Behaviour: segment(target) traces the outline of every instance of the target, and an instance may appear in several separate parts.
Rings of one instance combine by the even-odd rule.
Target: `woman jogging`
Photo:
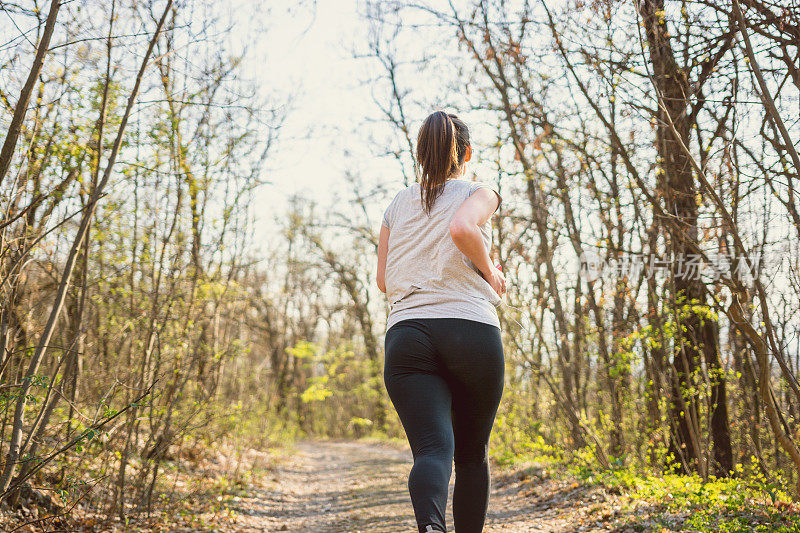
[[[489,184],[459,179],[472,155],[467,126],[455,116],[439,111],[429,115],[420,129],[417,141],[417,159],[421,169],[420,181],[399,192],[385,211],[378,247],[378,286],[387,296],[390,306],[385,343],[384,383],[405,430],[415,460],[407,481],[419,532],[446,531],[445,514],[452,465],[455,461],[455,485],[453,499],[454,526],[457,533],[481,533],[487,512],[490,483],[488,442],[504,384],[504,356],[496,307],[505,291],[505,277],[491,262],[491,217],[500,205],[501,197]]]

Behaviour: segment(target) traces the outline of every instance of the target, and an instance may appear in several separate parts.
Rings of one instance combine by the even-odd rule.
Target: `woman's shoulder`
[[[396,192],[392,199],[389,203],[384,212],[383,223],[387,228],[392,228],[393,222],[397,215],[397,213],[406,209],[408,205],[409,199],[413,194],[415,184],[413,184],[403,188]]]
[[[455,178],[447,181],[452,184],[452,186],[461,190],[467,191],[470,195],[474,192],[479,188],[484,187],[494,189],[492,185],[487,182],[482,181],[478,180],[470,180]]]
[[[412,193],[419,190],[419,182],[415,182],[411,184],[401,188],[397,191],[396,196],[400,196]]]
[[[396,202],[396,201],[412,192],[416,184],[416,183],[409,185],[396,190],[395,194],[392,197],[392,203]]]

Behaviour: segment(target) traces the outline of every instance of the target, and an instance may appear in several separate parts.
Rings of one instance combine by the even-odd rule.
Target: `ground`
[[[241,532],[283,531],[317,533],[360,532],[411,533],[416,531],[406,482],[411,463],[411,452],[386,443],[303,441],[298,443],[294,454],[285,456],[259,487],[251,489],[234,501],[232,507],[236,514],[234,529]],[[507,471],[494,468],[489,514],[484,532],[556,532],[623,531],[627,530],[607,522],[615,517],[614,495],[607,494],[600,488],[589,488],[574,482],[536,475],[535,469]],[[448,527],[452,528],[451,497],[448,503]]]
[[[294,444],[258,449],[220,444],[207,448],[186,447],[180,455],[180,461],[164,464],[162,485],[172,490],[153,512],[134,521],[105,520],[104,506],[75,506],[67,524],[36,510],[30,501],[11,513],[0,511],[0,531],[35,533],[46,531],[137,533],[151,532],[190,533],[246,533],[283,531],[307,533],[415,533],[416,529],[406,483],[413,459],[405,443],[378,441],[332,441],[308,440]],[[550,467],[537,462],[505,467],[492,463],[492,488],[485,533],[551,532],[556,533],[602,532],[626,533],[631,532],[653,533],[726,531],[740,533],[800,533],[800,506],[787,502],[768,503],[765,496],[749,500],[736,496],[742,485],[733,480],[722,488],[678,477],[678,483],[654,477],[658,491],[634,491],[633,487],[652,488],[648,478],[629,478],[625,489],[610,477],[606,482],[575,479],[560,463],[549,462]],[[447,518],[452,533],[452,483]]]

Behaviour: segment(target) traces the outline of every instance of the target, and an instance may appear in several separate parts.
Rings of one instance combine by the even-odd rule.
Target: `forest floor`
[[[406,486],[407,477],[411,464],[410,452],[388,443],[360,442],[300,441],[291,455],[284,455],[260,487],[255,487],[238,497],[232,507],[236,517],[231,530],[244,532],[281,531],[317,533],[360,532],[391,533],[416,531],[411,503]],[[486,532],[521,532],[673,531],[663,526],[664,518],[648,523],[649,505],[644,503],[622,510],[624,496],[613,494],[598,486],[587,486],[569,478],[550,476],[535,467],[504,469],[493,466],[493,483]],[[448,505],[448,527],[452,529],[452,477]],[[680,522],[682,517],[676,515],[675,522]]]
[[[76,506],[67,523],[32,517],[30,509],[5,515],[0,510],[0,531],[31,533],[60,531],[81,532],[160,532],[193,533],[198,532],[411,533],[416,531],[406,480],[413,460],[405,443],[369,440],[349,441],[305,440],[268,449],[232,448],[222,443],[201,451],[188,447],[171,469],[165,464],[163,482],[171,488],[171,497],[161,500],[149,518],[131,523],[109,522],[86,506]],[[492,465],[492,489],[485,532],[548,532],[567,533],[590,532],[632,532],[665,533],[682,531],[771,532],[800,532],[800,505],[782,502],[777,505],[747,499],[724,509],[720,507],[720,495],[713,496],[710,488],[672,486],[646,497],[613,484],[576,479],[564,465],[525,463],[512,466]],[[452,481],[446,521],[452,532]],[[724,489],[723,499],[735,496],[729,489]]]

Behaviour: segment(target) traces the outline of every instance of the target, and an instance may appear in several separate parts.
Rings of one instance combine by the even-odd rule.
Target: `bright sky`
[[[267,93],[273,90],[293,100],[279,138],[279,144],[268,161],[269,171],[266,177],[272,184],[261,189],[256,200],[259,230],[270,232],[272,215],[283,210],[290,195],[298,193],[326,203],[350,165],[370,164],[367,153],[352,144],[353,133],[364,119],[372,100],[367,86],[362,84],[367,75],[367,61],[353,57],[355,49],[363,50],[367,42],[367,24],[359,12],[360,0],[327,0],[301,7],[289,14],[276,9],[270,19],[279,23],[266,22],[267,33],[254,38],[246,65],[247,76],[262,80]]]
[[[402,187],[402,174],[398,163],[390,157],[381,157],[377,154],[388,149],[385,139],[399,135],[395,128],[384,122],[373,98],[387,103],[391,98],[388,86],[369,82],[387,74],[374,58],[362,57],[369,52],[370,24],[366,17],[366,0],[319,0],[288,11],[275,9],[270,13],[253,15],[249,9],[231,8],[232,19],[242,18],[237,38],[249,41],[245,77],[259,80],[267,94],[273,90],[293,98],[277,147],[270,158],[267,178],[272,184],[261,189],[255,201],[258,220],[256,226],[256,237],[274,234],[273,216],[285,210],[287,197],[297,193],[329,206],[335,191],[346,196],[344,176],[349,172],[358,175],[366,185],[385,184],[392,193]],[[406,111],[413,135],[426,114],[439,106],[450,109],[463,103],[466,96],[448,88],[445,79],[454,73],[463,52],[452,49],[453,36],[422,25],[418,31],[405,32],[391,40],[401,64],[398,71],[400,90],[414,88]],[[481,123],[464,115],[470,125],[474,139],[487,136]],[[428,16],[422,13],[404,12],[403,25],[418,23]],[[402,63],[410,58],[426,58],[419,64]],[[384,206],[375,204],[376,224]],[[470,168],[476,169],[481,155],[477,153]]]

